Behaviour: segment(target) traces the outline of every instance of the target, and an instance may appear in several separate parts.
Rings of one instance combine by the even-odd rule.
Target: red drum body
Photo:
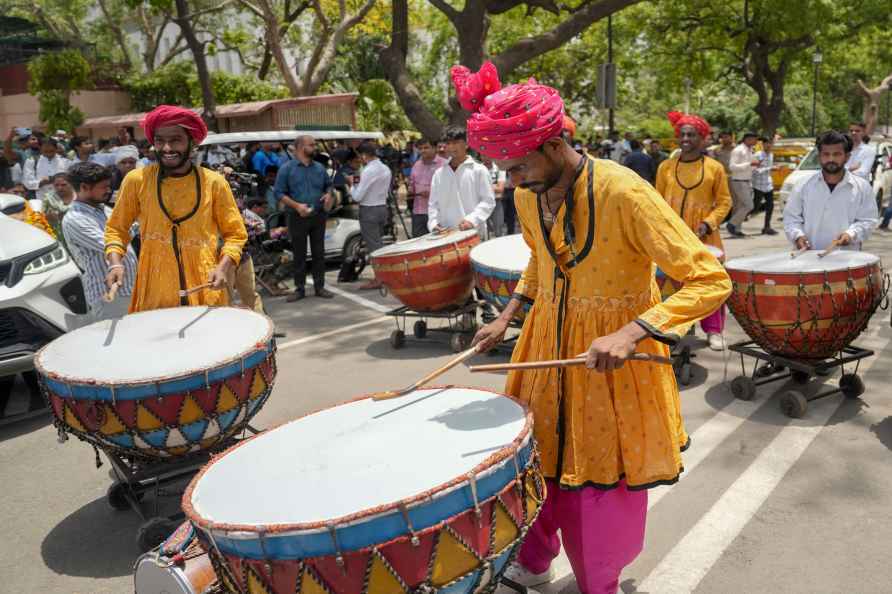
[[[35,366],[40,376],[41,386],[55,416],[55,424],[61,433],[70,433],[99,448],[133,458],[149,459],[170,458],[227,445],[230,438],[242,430],[266,401],[272,389],[276,373],[273,323],[267,316],[240,308],[195,306],[146,311],[92,324],[64,335],[48,344],[35,356]]]
[[[470,260],[470,250],[481,241],[474,230],[429,234],[381,248],[371,255],[371,263],[377,279],[398,299],[410,309],[421,312],[445,310],[465,303],[470,298],[473,282]]]
[[[823,359],[834,356],[847,346],[862,332],[887,291],[887,278],[878,257],[869,253],[838,250],[821,258],[818,251],[810,251],[792,259],[789,252],[733,259],[725,264],[734,288],[727,302],[732,313],[748,335],[767,352],[795,359]]]
[[[658,267],[656,269],[656,280],[663,300],[667,299],[680,289],[683,285],[683,283],[670,278]],[[711,245],[704,246],[722,263],[724,260],[724,252],[720,249]]]
[[[460,388],[418,389],[412,406],[364,398],[297,419],[244,441],[211,461],[192,482],[183,498],[183,509],[210,555],[222,587],[228,592],[282,594],[409,594],[425,592],[464,594],[492,592],[539,512],[546,493],[532,436],[532,414],[509,397],[486,391]]]

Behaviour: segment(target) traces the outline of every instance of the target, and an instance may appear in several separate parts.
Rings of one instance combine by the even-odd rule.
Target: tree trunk
[[[866,126],[865,133],[869,136],[875,131],[879,117],[879,113],[880,103],[882,96],[885,92],[892,92],[892,73],[883,80],[879,86],[872,88],[867,87],[863,81],[859,79],[857,82],[857,90],[865,99],[862,119]]]
[[[272,53],[270,50],[269,42],[267,40],[265,43],[263,56],[258,72],[257,76],[259,80],[265,80],[269,73],[269,71],[272,61]]]
[[[203,105],[203,111],[202,116],[210,130],[217,131],[217,125],[215,113],[216,109],[216,102],[208,68],[203,44],[197,39],[186,0],[175,0],[176,16],[175,21],[180,28],[193,56],[202,93]]]

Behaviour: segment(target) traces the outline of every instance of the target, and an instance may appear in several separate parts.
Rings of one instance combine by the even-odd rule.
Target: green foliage
[[[179,61],[157,69],[149,74],[133,74],[124,80],[123,85],[130,95],[134,108],[143,111],[147,111],[162,103],[192,106],[200,106],[202,102],[201,91],[194,65],[190,62]],[[223,104],[283,98],[288,96],[287,89],[274,84],[258,80],[252,75],[235,75],[218,71],[211,74],[211,80],[217,102]]]
[[[39,105],[39,119],[51,130],[59,129],[72,130],[83,122],[85,115],[77,108],[72,106],[70,102],[71,93],[76,90],[90,88],[92,85],[90,65],[80,52],[73,50],[43,54],[31,61],[28,66],[30,76],[29,91],[38,97]]]
[[[360,130],[374,130],[389,133],[395,131],[411,129],[411,125],[398,103],[391,85],[385,79],[372,79],[360,84],[357,106],[357,124]]]

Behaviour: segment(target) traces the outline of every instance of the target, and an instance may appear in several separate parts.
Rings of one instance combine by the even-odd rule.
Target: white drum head
[[[785,274],[827,272],[858,268],[879,262],[879,258],[872,254],[859,251],[837,250],[821,258],[819,254],[824,250],[810,250],[794,258],[791,257],[791,251],[775,252],[768,254],[738,258],[726,262],[725,268],[729,270],[749,271],[761,273],[772,273]]]
[[[380,248],[371,254],[372,258],[414,253],[433,248],[449,245],[453,243],[462,241],[477,235],[477,231],[472,229],[463,231],[455,230],[444,233],[431,233],[415,238],[399,242]]]
[[[270,340],[273,329],[272,321],[264,315],[244,309],[225,307],[214,308],[195,306],[147,311],[125,316],[121,319],[101,321],[73,331],[54,340],[38,353],[34,361],[43,372],[74,383],[93,381],[100,384],[148,383],[190,374],[223,365],[255,350],[257,346]]]
[[[207,467],[191,491],[191,504],[197,517],[214,522],[257,526],[311,523],[332,520],[417,496],[464,475],[519,437],[526,426],[526,411],[510,398],[486,391],[462,388],[424,389],[395,400],[375,401],[369,398],[327,409],[268,431],[230,451]]]
[[[492,239],[475,246],[471,251],[470,255],[471,261],[486,267],[509,271],[523,272],[526,268],[531,255],[531,250],[523,239],[522,234],[516,234]]]
[[[136,563],[134,578],[134,588],[135,594],[197,594],[191,586],[180,568],[176,566],[168,567],[159,560],[157,554],[153,552],[141,556]]]

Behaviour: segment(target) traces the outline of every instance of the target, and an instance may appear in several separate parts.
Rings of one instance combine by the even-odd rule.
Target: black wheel
[[[780,409],[785,416],[792,418],[801,418],[805,415],[808,406],[808,402],[806,398],[801,392],[794,390],[790,390],[781,394],[780,399]]]
[[[361,235],[354,235],[345,242],[342,252],[342,256],[344,260],[351,260],[357,263],[356,271],[357,275],[362,273],[367,263],[367,259],[364,246],[362,242]]]
[[[731,390],[734,397],[741,400],[747,401],[751,401],[754,397],[756,393],[756,386],[751,378],[744,376],[740,376],[733,379],[731,383]]]
[[[683,385],[686,386],[690,384],[692,377],[692,369],[690,364],[683,364],[678,375],[679,382]]]
[[[418,339],[424,339],[427,334],[427,323],[423,320],[419,320],[414,323],[413,332],[414,336]]]
[[[394,349],[398,349],[402,348],[405,344],[405,333],[401,330],[397,329],[392,332],[390,336],[390,341],[391,345]]]
[[[107,501],[112,508],[116,510],[125,510],[130,509],[131,505],[126,496],[126,493],[129,488],[125,483],[119,482],[115,482],[107,489]],[[144,493],[130,491],[133,498],[138,502],[143,499]]]
[[[844,396],[848,398],[856,398],[863,394],[865,390],[864,383],[858,375],[853,373],[842,374],[839,380],[839,387]]]
[[[163,517],[152,517],[140,526],[138,530],[136,539],[140,552],[146,552],[157,547],[174,532],[180,523],[168,519]]]
[[[801,384],[805,384],[809,382],[811,376],[808,372],[797,370],[792,370],[792,378],[796,383]]]

